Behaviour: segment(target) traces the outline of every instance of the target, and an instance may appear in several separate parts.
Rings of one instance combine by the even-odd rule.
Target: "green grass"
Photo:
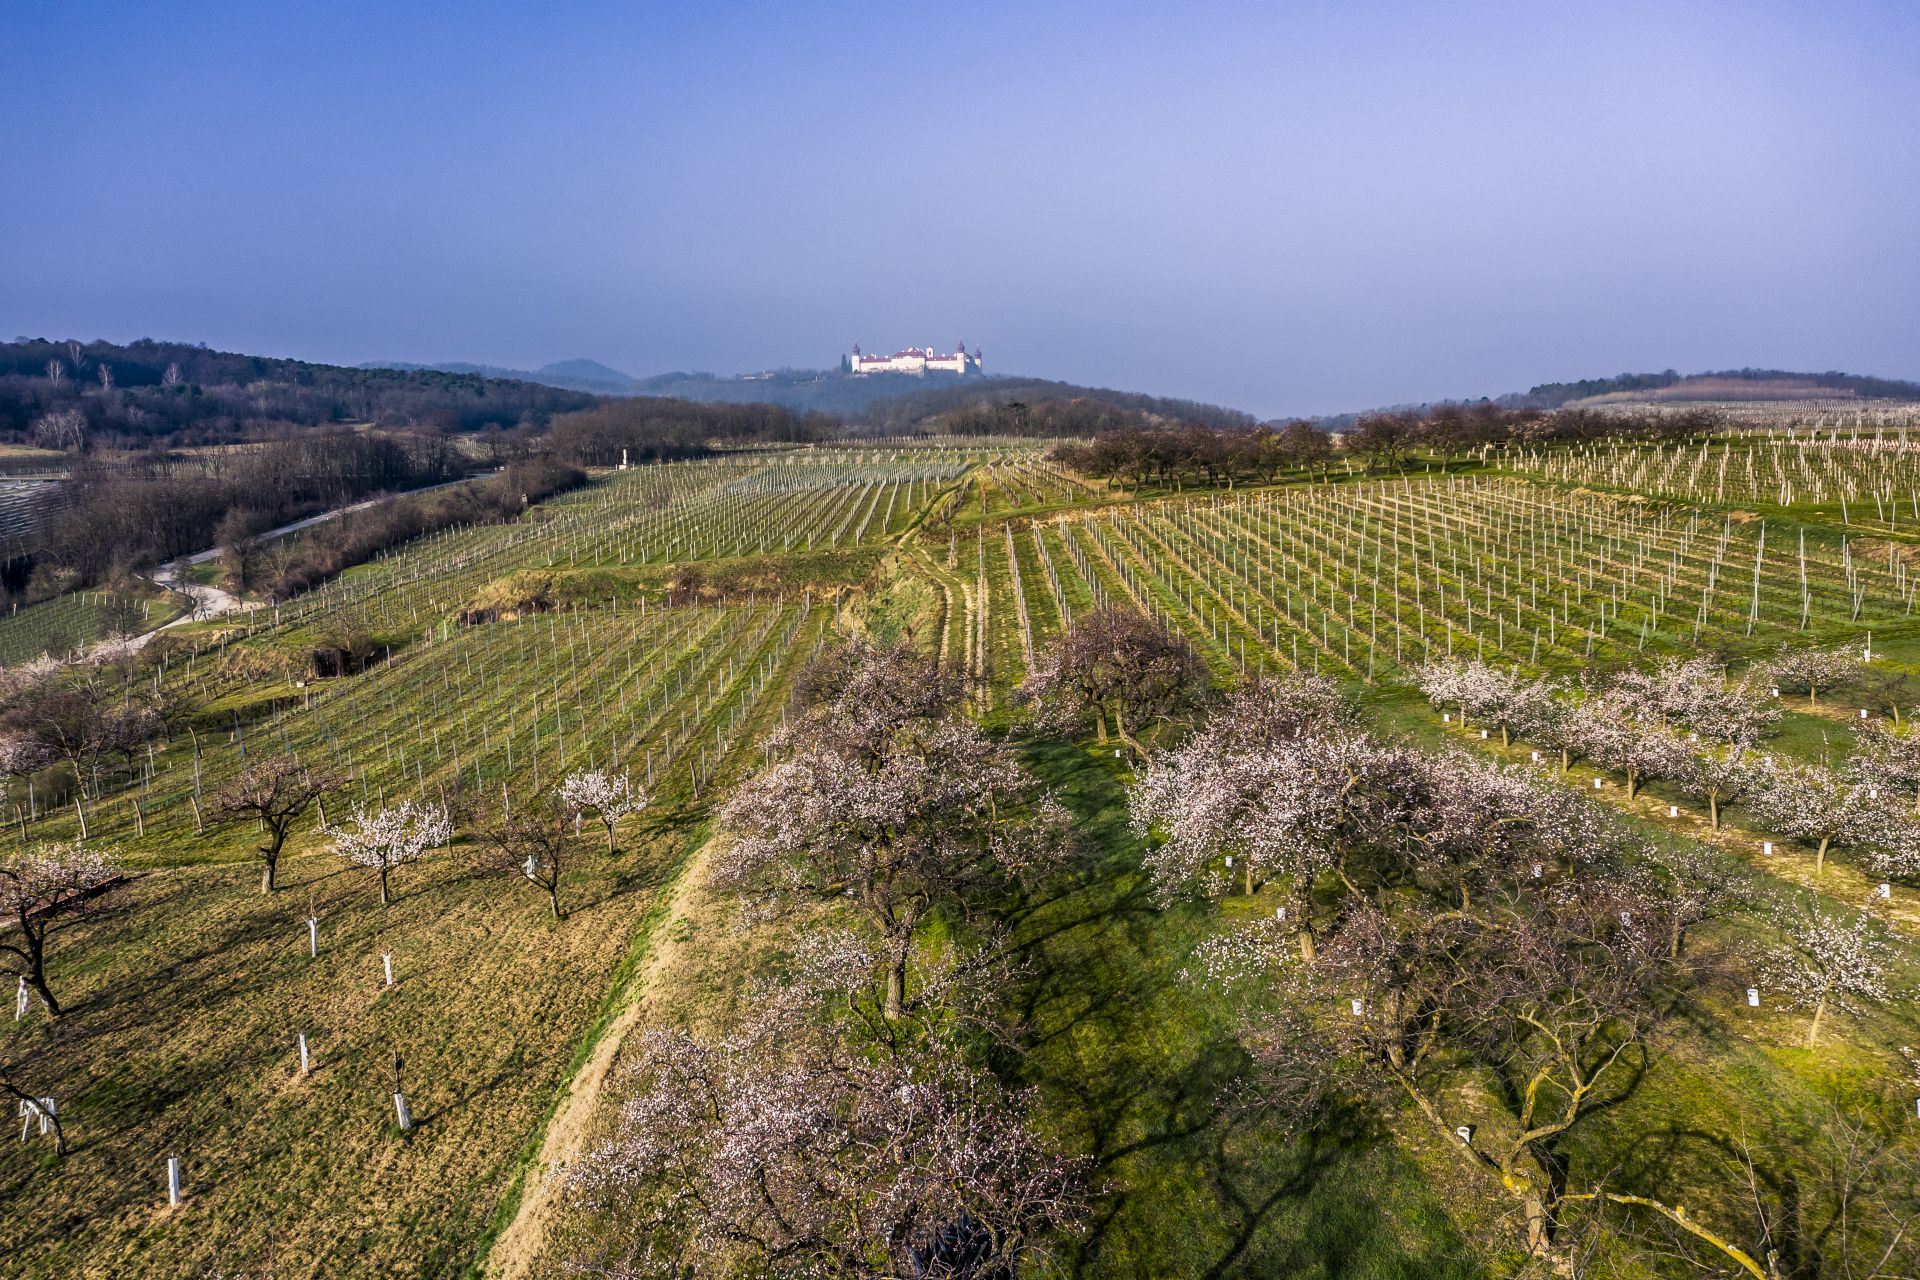
[[[1152,900],[1125,817],[1123,779],[1113,758],[1065,742],[1028,743],[1022,757],[1073,812],[1089,858],[1085,873],[1071,889],[1016,912],[1014,942],[1032,971],[1013,999],[1031,1048],[996,1063],[1008,1081],[1038,1088],[1047,1124],[1068,1147],[1093,1159],[1096,1180],[1108,1189],[1095,1205],[1091,1231],[1061,1248],[1053,1270],[1063,1275],[1141,1276],[1468,1277],[1484,1274],[1418,1163],[1375,1127],[1360,1122],[1338,1133],[1291,1137],[1236,1108],[1228,1092],[1244,1077],[1247,1061],[1235,1038],[1236,1002],[1181,975],[1193,947],[1219,926],[1211,910],[1193,905],[1161,909]]]
[[[187,611],[185,597],[157,590],[75,592],[38,604],[19,608],[0,617],[0,665],[18,665],[48,653],[62,657],[80,647],[105,639],[116,629],[132,635],[166,623]]]

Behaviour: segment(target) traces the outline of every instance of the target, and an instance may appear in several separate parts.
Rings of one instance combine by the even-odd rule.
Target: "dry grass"
[[[613,859],[591,853],[566,891],[574,912],[557,925],[526,885],[473,876],[464,848],[396,876],[400,899],[382,911],[372,882],[319,853],[292,858],[279,893],[263,898],[252,867],[209,867],[154,873],[115,893],[111,910],[59,938],[52,981],[73,1003],[70,1041],[55,1045],[38,1029],[22,1075],[34,1091],[57,1097],[75,1150],[58,1162],[45,1144],[8,1144],[0,1158],[0,1193],[12,1208],[0,1225],[0,1250],[11,1276],[441,1276],[467,1271],[542,1119],[572,1072],[572,1062],[686,850],[687,832],[662,828]],[[405,1055],[405,1088],[418,1128],[399,1133],[390,1096],[394,1053]],[[178,1211],[165,1208],[166,1155],[182,1158],[186,1200]],[[310,899],[320,919],[320,956],[309,959],[303,923]],[[313,1074],[298,1077],[295,1035],[305,1030],[314,1050]],[[383,987],[380,955],[392,952],[397,985]]]

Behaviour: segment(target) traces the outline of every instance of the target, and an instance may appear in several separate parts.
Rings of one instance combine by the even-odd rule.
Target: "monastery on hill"
[[[983,373],[982,358],[978,347],[969,355],[962,340],[954,353],[938,354],[931,345],[923,348],[909,347],[890,356],[872,356],[863,354],[858,344],[854,346],[851,354],[843,358],[843,370],[856,375],[878,373],[904,373],[921,377],[930,371],[964,375]]]

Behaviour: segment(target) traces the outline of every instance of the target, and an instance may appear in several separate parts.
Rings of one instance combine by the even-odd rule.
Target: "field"
[[[1569,679],[1669,656],[1715,655],[1737,675],[1789,642],[1871,646],[1877,694],[1793,699],[1766,750],[1813,761],[1845,751],[1862,722],[1919,699],[1920,477],[1903,436],[1763,437],[1688,446],[1580,446],[1496,456],[1456,473],[1341,478],[1136,497],[1058,467],[1030,444],[958,441],[732,452],[707,460],[609,471],[505,524],[444,531],[399,548],[298,599],[176,629],[148,660],[106,674],[190,709],[161,742],[76,778],[64,765],[7,783],[17,836],[118,848],[131,876],[55,939],[48,976],[74,1011],[54,1030],[37,1007],[18,1031],[7,1070],[58,1101],[70,1155],[34,1138],[0,1153],[7,1275],[557,1275],[593,1227],[558,1214],[542,1175],[613,1123],[619,1036],[658,1022],[723,1027],[789,942],[704,883],[712,802],[766,759],[800,665],[848,628],[911,641],[974,678],[972,707],[1066,803],[1094,854],[1084,873],[1004,912],[1026,968],[1013,995],[1025,1040],[988,1055],[1006,1084],[1033,1088],[1046,1132],[1093,1160],[1100,1189],[1088,1227],[1053,1250],[1045,1275],[1511,1275],[1520,1264],[1455,1169],[1400,1122],[1302,1138],[1227,1104],[1246,1074],[1237,997],[1191,979],[1194,951],[1221,927],[1221,912],[1154,901],[1124,803],[1133,761],[1094,743],[1029,732],[1015,693],[1052,642],[1102,604],[1126,604],[1192,639],[1218,681],[1303,669],[1340,680],[1383,734],[1539,767],[1538,745],[1461,729],[1412,687],[1419,667],[1448,656]],[[1744,1138],[1787,1179],[1808,1176],[1796,1144],[1834,1102],[1911,1111],[1898,1046],[1920,1042],[1920,1019],[1903,996],[1836,1022],[1819,1050],[1801,1047],[1802,1016],[1742,1000],[1750,972],[1717,973],[1621,1112],[1586,1132],[1569,1158],[1725,1222],[1740,1220],[1734,1139]],[[396,902],[330,854],[314,814],[297,825],[277,893],[259,892],[253,825],[214,822],[209,799],[260,757],[293,756],[343,777],[331,809],[425,800],[460,814],[452,846],[395,873]],[[1841,860],[1816,878],[1808,848],[1760,854],[1766,824],[1737,805],[1720,828],[1678,790],[1657,784],[1629,800],[1615,776],[1578,764],[1564,778],[1649,834],[1725,848],[1785,894],[1874,912],[1896,939],[1895,990],[1920,980],[1920,895]],[[472,824],[590,767],[627,774],[654,794],[609,856],[588,835],[562,890],[574,910],[553,922],[540,892],[480,869]],[[85,640],[114,604],[76,595],[0,619],[0,658],[17,665],[60,636]],[[416,1127],[394,1123],[394,1054]],[[182,1160],[184,1202],[167,1206],[166,1157]],[[1259,896],[1227,899],[1226,918],[1268,913]],[[1718,940],[1745,955],[1747,925],[1720,922]],[[1609,1274],[1669,1275],[1643,1260]]]

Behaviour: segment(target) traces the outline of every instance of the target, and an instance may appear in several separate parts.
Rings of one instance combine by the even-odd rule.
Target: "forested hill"
[[[642,381],[591,359],[570,359],[544,365],[532,371],[499,366],[461,362],[426,364],[392,361],[362,363],[358,368],[406,371],[425,371],[477,375],[484,378],[530,382],[565,389],[605,395],[637,395],[645,390]]]
[[[551,416],[592,406],[595,396],[543,385],[427,370],[361,369],[217,351],[198,345],[142,340],[124,345],[33,339],[0,344],[0,435],[56,448],[180,445],[261,437],[285,427],[362,421],[390,427],[427,426],[459,431],[546,425]]]
[[[953,425],[977,432],[986,427],[995,405],[1071,402],[1170,421],[1200,421],[1212,426],[1251,425],[1252,415],[1210,404],[1022,376],[986,376],[879,374],[855,376],[836,370],[780,369],[758,374],[723,376],[700,372],[671,372],[637,379],[593,360],[567,360],[529,371],[461,363],[427,366],[393,362],[367,368],[426,369],[520,379],[612,395],[636,395],[707,403],[766,404],[841,418],[872,431],[894,433],[918,432],[951,415],[959,415]],[[1078,430],[1047,431],[1044,423],[1035,423],[1036,434],[1086,434]]]
[[[1503,396],[1495,402],[1508,407],[1552,409],[1580,401],[1663,401],[1840,398],[1878,398],[1920,401],[1920,382],[1836,372],[1812,373],[1767,369],[1745,368],[1683,375],[1674,370],[1534,385],[1528,392]]]

